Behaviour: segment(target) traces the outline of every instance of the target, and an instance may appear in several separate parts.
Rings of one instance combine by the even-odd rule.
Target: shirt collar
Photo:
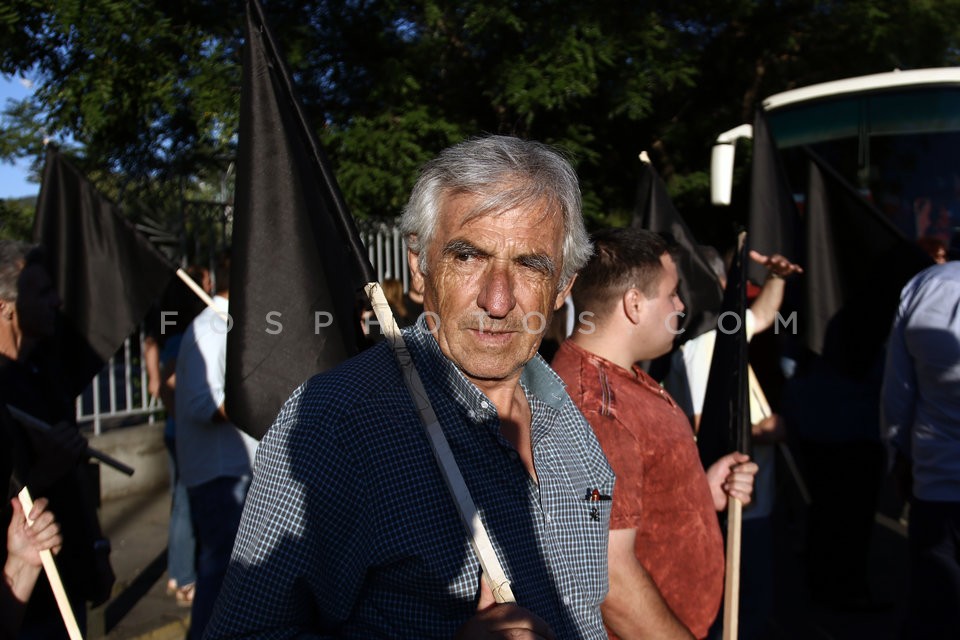
[[[563,343],[566,347],[572,349],[582,357],[591,362],[597,367],[605,371],[609,377],[624,379],[632,383],[637,382],[651,392],[662,396],[672,405],[676,404],[659,383],[638,365],[634,364],[630,371],[599,355],[585,349],[569,338]]]
[[[429,379],[447,393],[472,422],[481,423],[497,417],[497,412],[493,403],[478,387],[468,380],[461,370],[443,354],[436,339],[426,324],[425,315],[421,316],[415,324],[403,330],[403,337],[417,364],[417,370],[422,378]],[[560,410],[568,396],[562,381],[537,353],[525,366],[521,374],[520,383],[528,398],[532,396],[555,410]]]

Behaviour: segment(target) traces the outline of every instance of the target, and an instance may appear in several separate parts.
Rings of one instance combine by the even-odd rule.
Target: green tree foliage
[[[31,242],[35,207],[35,198],[22,198],[0,199],[0,239],[7,239]]]
[[[515,134],[559,145],[570,151],[581,177],[586,212],[592,225],[627,222],[632,208],[639,152],[647,149],[691,224],[708,236],[724,223],[707,203],[709,149],[716,133],[749,120],[762,97],[795,86],[871,72],[957,63],[960,0],[858,0],[839,2],[800,0],[583,1],[579,0],[262,0],[271,28],[292,70],[305,111],[328,150],[349,207],[360,217],[398,214],[421,163],[448,144],[485,131]],[[78,161],[111,196],[168,212],[157,225],[184,217],[170,199],[208,199],[220,186],[235,152],[244,5],[240,0],[194,0],[186,4],[157,0],[13,0],[0,8],[0,73],[25,73],[37,81],[37,93],[28,103],[6,107],[0,129],[0,158],[40,157],[44,137],[76,145]]]

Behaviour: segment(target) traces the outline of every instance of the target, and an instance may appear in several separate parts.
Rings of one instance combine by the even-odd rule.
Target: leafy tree
[[[0,239],[8,239],[26,241],[31,241],[35,206],[35,198],[22,198],[0,199]]]
[[[483,132],[511,133],[557,144],[570,151],[582,181],[585,210],[591,225],[626,223],[632,210],[639,152],[647,149],[698,236],[722,235],[738,212],[719,217],[707,201],[709,148],[716,133],[749,120],[762,97],[796,86],[869,72],[957,63],[960,0],[848,0],[692,0],[686,3],[560,0],[262,0],[270,25],[292,71],[305,111],[328,150],[349,207],[360,217],[398,214],[421,163],[452,142]],[[12,0],[0,9],[0,73],[26,73],[37,81],[37,93],[27,103],[6,108],[0,131],[0,158],[40,157],[43,137],[76,145],[77,161],[109,195],[151,211],[157,227],[182,228],[186,201],[211,201],[229,193],[230,165],[235,151],[244,6],[240,0],[195,0],[187,4],[152,0],[60,0],[53,5],[36,0]]]

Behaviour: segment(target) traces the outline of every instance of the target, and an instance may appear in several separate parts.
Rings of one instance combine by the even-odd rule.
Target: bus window
[[[954,85],[940,88],[902,88],[898,90],[870,92],[789,105],[769,112],[768,119],[774,137],[781,151],[787,175],[795,194],[802,194],[806,187],[807,161],[802,147],[809,147],[879,209],[909,238],[933,237],[956,247],[954,237],[960,228],[960,87]]]

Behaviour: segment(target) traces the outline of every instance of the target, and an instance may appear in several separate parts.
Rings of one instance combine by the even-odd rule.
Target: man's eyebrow
[[[488,256],[489,254],[467,240],[459,239],[454,239],[447,243],[442,250],[442,255],[460,255],[465,254],[473,256]]]
[[[545,274],[551,276],[555,275],[556,271],[556,263],[550,256],[540,253],[520,255],[516,260],[517,263]]]
[[[513,262],[552,277],[556,272],[556,262],[549,256],[542,253],[532,253],[521,255],[515,258]],[[461,239],[453,239],[442,248],[442,255],[451,256],[467,255],[475,257],[489,257],[490,254],[467,240]]]

